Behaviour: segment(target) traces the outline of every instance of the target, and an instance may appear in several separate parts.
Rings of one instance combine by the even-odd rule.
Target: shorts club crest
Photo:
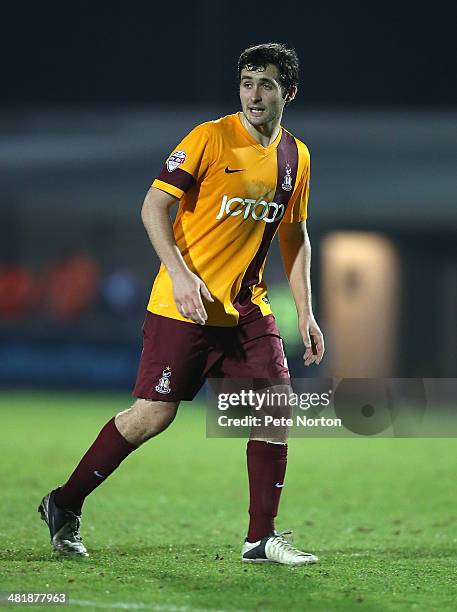
[[[171,375],[171,369],[168,365],[163,371],[158,383],[155,388],[158,393],[165,394],[169,394],[171,391],[170,381]]]
[[[267,316],[272,312],[269,303],[265,301],[266,287],[262,277],[268,249],[281,223],[299,222],[306,219],[309,189],[310,159],[306,145],[282,128],[274,142],[264,148],[247,132],[237,113],[196,126],[178,145],[152,185],[174,196],[180,200],[174,227],[175,241],[188,267],[204,281],[215,301],[205,303],[208,315],[207,325],[231,327],[237,325],[243,317]],[[153,286],[148,306],[150,312],[163,316],[192,323],[179,313],[174,301],[171,279],[162,264]]]

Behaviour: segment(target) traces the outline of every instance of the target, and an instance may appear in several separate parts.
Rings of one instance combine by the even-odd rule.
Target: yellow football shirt
[[[197,126],[185,137],[168,158],[160,174],[153,182],[153,186],[180,199],[179,207],[173,229],[177,245],[189,269],[201,278],[214,298],[214,303],[204,302],[208,316],[207,325],[235,326],[245,317],[265,316],[271,313],[262,276],[268,249],[280,224],[306,220],[309,189],[310,159],[307,146],[282,127],[274,142],[264,148],[247,131],[236,113]],[[174,302],[171,279],[162,264],[153,286],[147,310],[159,315],[190,322],[180,314]]]

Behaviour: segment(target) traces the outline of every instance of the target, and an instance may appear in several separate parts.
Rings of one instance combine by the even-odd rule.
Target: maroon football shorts
[[[263,388],[277,384],[290,384],[290,377],[283,347],[283,343],[273,315],[269,315],[242,323],[234,327],[203,326],[157,315],[148,311],[143,328],[143,350],[141,356],[133,395],[138,398],[175,402],[193,399],[207,378],[257,379],[257,388]]]

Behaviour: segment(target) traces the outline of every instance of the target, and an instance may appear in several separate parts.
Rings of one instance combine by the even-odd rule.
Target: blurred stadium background
[[[456,5],[442,2],[429,12],[419,13],[408,3],[299,5],[293,2],[221,3],[202,1],[159,6],[76,3],[69,14],[46,3],[28,5],[25,18],[22,6],[10,3],[1,24],[5,89],[0,102],[0,386],[4,387],[43,386],[131,389],[141,348],[141,326],[149,293],[158,265],[139,218],[143,196],[175,143],[197,123],[238,110],[236,61],[241,50],[252,43],[274,40],[296,47],[302,61],[299,97],[285,113],[283,124],[309,145],[312,162],[309,228],[313,249],[313,288],[316,313],[327,338],[328,353],[318,376],[394,377],[454,377],[457,370],[457,129],[454,33]],[[294,375],[302,375],[302,345],[297,333],[294,308],[275,245],[265,274],[273,306],[286,342]]]

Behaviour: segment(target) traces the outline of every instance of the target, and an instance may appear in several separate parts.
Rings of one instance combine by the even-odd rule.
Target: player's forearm
[[[311,247],[309,238],[306,232],[284,235],[280,236],[280,248],[285,270],[287,275],[299,318],[309,316],[312,312],[310,269],[311,263]]]
[[[311,249],[309,239],[301,245],[290,267],[288,278],[292,293],[296,306],[299,318],[303,316],[307,316],[312,313],[311,287],[310,274]]]
[[[147,197],[143,206],[141,214],[142,220],[152,245],[158,256],[170,275],[170,277],[180,272],[188,271],[188,268],[177,246],[175,239],[171,220],[168,207],[160,204]]]

